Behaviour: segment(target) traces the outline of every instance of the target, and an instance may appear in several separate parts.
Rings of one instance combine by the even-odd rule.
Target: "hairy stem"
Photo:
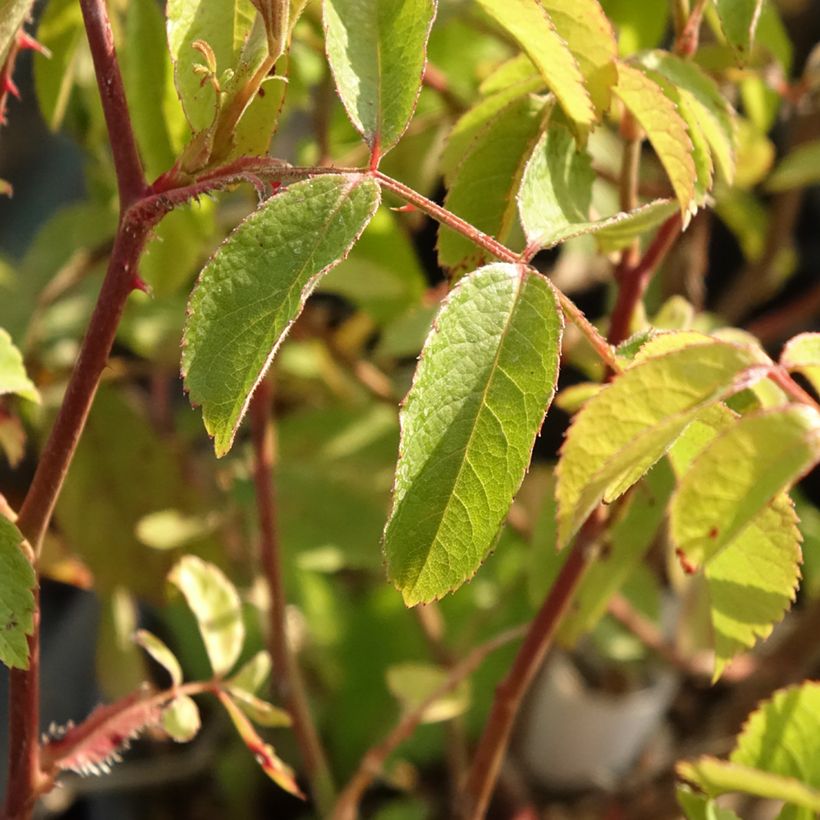
[[[251,431],[255,456],[254,473],[260,533],[260,556],[262,568],[271,593],[269,635],[273,664],[275,689],[291,714],[294,734],[298,743],[313,796],[321,816],[326,816],[335,800],[335,789],[325,753],[312,718],[300,671],[288,643],[286,623],[286,602],[282,569],[282,558],[276,523],[276,499],[274,481],[275,455],[274,432],[271,414],[272,392],[270,381],[263,379],[256,388],[250,405]]]
[[[384,739],[365,754],[357,770],[340,795],[332,815],[333,820],[356,820],[359,804],[366,790],[383,769],[386,761],[399,745],[410,737],[421,721],[428,708],[451,691],[477,668],[488,655],[521,636],[525,632],[526,626],[520,626],[506,631],[474,649],[461,661],[452,667],[444,681],[427,698],[411,711],[406,713]]]
[[[478,745],[464,792],[464,799],[460,815],[471,820],[480,820],[486,816],[490,801],[509,743],[513,727],[524,696],[541,666],[558,628],[591,559],[592,547],[602,528],[604,520],[600,510],[590,516],[575,541],[569,555],[534,620],[529,625],[525,639],[508,674],[497,688],[491,711]]]

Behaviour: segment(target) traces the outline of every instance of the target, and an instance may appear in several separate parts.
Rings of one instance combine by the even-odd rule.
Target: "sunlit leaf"
[[[0,565],[2,581],[0,588],[0,661],[9,667],[27,669],[29,664],[29,650],[26,636],[32,633],[35,603],[32,591],[37,583],[34,571],[22,550],[23,536],[9,520],[0,515]]]
[[[214,448],[219,457],[229,450],[254,388],[263,377],[281,341],[323,273],[341,261],[366,226],[379,203],[380,189],[373,180],[360,176],[326,175],[292,185],[266,202],[235,229],[204,268],[191,297],[183,341],[182,371],[192,404],[202,406],[205,428],[214,438]]]
[[[789,340],[785,346],[781,355],[780,364],[789,371],[801,373],[810,383],[816,391],[820,394],[820,333],[803,333]]]
[[[388,688],[401,705],[405,712],[413,711],[436,692],[448,678],[447,671],[439,667],[424,663],[406,662],[389,667],[386,674]],[[470,695],[469,680],[463,680],[447,694],[436,700],[424,710],[422,721],[426,723],[434,723],[449,720],[469,709]]]
[[[715,5],[723,32],[727,40],[742,59],[748,59],[764,0],[715,0]]]
[[[426,46],[436,9],[435,0],[324,0],[324,15],[327,55],[343,103],[353,123],[379,158],[396,145],[411,119],[420,90],[426,57]]]
[[[215,675],[222,676],[233,667],[242,650],[245,634],[241,611],[241,604],[237,591],[221,570],[193,556],[186,556],[176,564],[167,579],[181,591],[195,616]]]
[[[161,665],[168,673],[174,686],[179,686],[183,679],[181,667],[176,657],[166,644],[150,632],[144,629],[139,629],[134,636],[135,642],[146,650],[157,663]]]
[[[820,414],[806,405],[794,406],[756,413],[740,418],[713,441],[699,454],[684,475],[670,505],[670,534],[677,548],[684,553],[689,564],[700,567],[739,534],[771,499],[787,488],[820,459]]]
[[[541,73],[547,85],[553,92],[579,135],[584,137],[596,120],[595,109],[578,62],[561,36],[543,4],[538,0],[478,0],[479,6],[517,41]]]
[[[558,544],[564,547],[598,502],[614,500],[653,465],[701,410],[764,374],[768,358],[757,350],[711,341],[696,342],[697,334],[668,334],[651,343],[655,358],[644,357],[589,400],[575,417],[562,449],[558,470],[557,496],[559,508]],[[673,349],[680,335],[683,347]]]
[[[516,194],[521,181],[527,159],[545,121],[550,105],[537,96],[517,97],[498,114],[473,141],[469,151],[453,174],[445,203],[446,207],[484,232],[504,242],[515,224],[516,212]],[[457,272],[471,268],[491,260],[490,256],[465,237],[442,225],[439,229],[438,256],[441,265]]]
[[[197,734],[201,726],[201,720],[199,710],[193,699],[185,695],[181,695],[174,698],[162,711],[161,725],[165,732],[175,741],[179,743],[190,742]]]
[[[646,133],[671,182],[683,214],[690,212],[695,190],[696,170],[692,155],[692,144],[685,123],[676,109],[675,104],[663,93],[662,89],[641,70],[624,62],[618,65],[618,82],[613,90]]]
[[[407,606],[429,601],[450,592],[474,574],[491,547],[528,464],[535,437],[552,398],[557,375],[562,323],[551,286],[538,274],[517,265],[494,264],[465,277],[450,294],[427,341],[402,414],[402,440],[395,484],[393,509],[384,535],[389,577],[401,591]]]
[[[14,345],[10,336],[4,329],[0,327],[0,395],[9,394],[14,394],[33,402],[40,403],[39,393],[35,386],[27,376],[22,356],[19,351]]]

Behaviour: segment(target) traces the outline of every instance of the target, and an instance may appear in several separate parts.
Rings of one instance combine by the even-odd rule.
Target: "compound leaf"
[[[193,404],[202,406],[205,427],[213,438],[217,457],[227,453],[254,389],[264,375],[280,343],[323,274],[339,262],[347,254],[375,212],[380,198],[379,186],[372,180],[362,176],[326,175],[295,184],[266,202],[232,232],[203,270],[191,298],[183,340],[182,373]]]
[[[563,321],[551,287],[542,276],[520,265],[493,264],[468,275],[453,290],[441,310],[425,347],[401,416],[402,438],[395,482],[393,507],[384,536],[389,579],[401,590],[407,606],[432,600],[456,588],[475,573],[492,545],[528,465],[536,435],[555,390]]]

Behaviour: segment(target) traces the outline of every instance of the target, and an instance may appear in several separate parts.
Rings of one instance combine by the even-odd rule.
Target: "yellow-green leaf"
[[[820,333],[803,333],[789,340],[783,349],[779,363],[789,371],[801,373],[810,383],[816,392],[820,395]]]
[[[36,403],[40,403],[40,396],[35,386],[27,376],[22,356],[13,343],[11,337],[4,329],[0,327],[0,396],[7,394],[14,394]]]
[[[201,726],[201,720],[199,710],[195,702],[188,695],[178,695],[162,711],[161,726],[174,741],[180,743],[188,742],[196,736]]]

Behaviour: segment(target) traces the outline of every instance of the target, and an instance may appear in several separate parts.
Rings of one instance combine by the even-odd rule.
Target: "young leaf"
[[[576,60],[583,76],[589,95],[599,117],[610,107],[612,87],[617,83],[618,74],[616,63],[617,45],[613,28],[598,0],[540,0],[561,37],[565,41]]]
[[[134,636],[134,641],[146,651],[159,664],[167,671],[174,686],[179,686],[183,679],[182,670],[176,657],[163,641],[145,629],[139,629]]]
[[[341,99],[350,119],[369,145],[377,160],[395,146],[406,129],[412,116],[421,87],[426,58],[426,45],[436,10],[436,0],[324,0],[324,21],[327,55]]]
[[[325,175],[292,185],[269,200],[237,227],[205,266],[191,297],[183,339],[182,373],[193,404],[202,406],[206,430],[213,436],[216,455],[223,456],[229,449],[255,387],[263,377],[275,353],[321,276],[345,257],[373,215],[379,202],[380,189],[372,179],[357,176]]]
[[[194,738],[199,731],[201,724],[200,712],[193,699],[185,695],[181,695],[174,698],[162,711],[161,724],[166,733],[175,741],[179,743],[188,742]]]
[[[229,684],[227,690],[231,695],[234,701],[253,722],[259,725],[273,728],[290,726],[292,722],[290,715],[285,711],[241,688]]]
[[[415,710],[437,690],[448,679],[446,670],[430,664],[411,662],[405,662],[388,667],[386,675],[388,689],[399,702],[406,713]],[[470,698],[470,689],[469,680],[464,680],[452,691],[434,702],[424,711],[422,723],[434,723],[449,720],[463,713],[469,708]]]
[[[817,184],[820,180],[820,140],[815,140],[797,146],[781,160],[767,181],[765,187],[771,192],[779,192],[801,187]]]
[[[538,97],[528,95],[514,100],[500,112],[475,140],[453,176],[444,206],[475,226],[504,243],[515,223],[516,206],[515,197],[523,174],[525,163],[540,132],[551,104]],[[437,247],[439,262],[443,267],[459,272],[489,261],[489,255],[475,246],[471,240],[441,225],[439,231]]]
[[[820,393],[820,333],[803,333],[789,340],[783,349],[779,363],[790,372],[799,372],[808,380],[816,392]]]
[[[235,690],[240,690],[252,694],[257,694],[270,675],[272,668],[272,662],[270,654],[262,649],[246,662],[228,681],[229,686]]]
[[[669,199],[656,199],[631,211],[617,214],[593,224],[597,242],[602,251],[607,252],[623,249],[636,239],[664,223],[677,209],[676,201]]]
[[[24,538],[14,524],[0,513],[0,575],[2,582],[0,589],[0,662],[12,668],[27,669],[29,652],[26,636],[32,633],[35,604],[32,591],[37,583],[33,568],[20,547]]]
[[[269,777],[283,789],[293,795],[304,799],[304,795],[299,788],[293,770],[278,757],[272,747],[264,742],[243,712],[229,695],[220,690],[218,697],[228,713],[241,738],[265,773]]]
[[[684,217],[690,212],[695,191],[696,170],[692,155],[693,147],[685,123],[676,109],[675,105],[664,93],[660,87],[641,70],[625,63],[620,63],[618,67],[618,82],[613,90],[644,130],[671,182]]]
[[[9,394],[15,394],[34,402],[39,403],[41,399],[36,388],[26,374],[22,356],[19,351],[14,345],[10,336],[4,329],[0,327],[0,395]]]
[[[667,334],[643,346],[653,345],[635,364],[589,400],[575,417],[566,437],[557,470],[558,542],[560,548],[569,541],[600,500],[612,501],[638,480],[662,455],[701,410],[764,374],[769,360],[760,351],[710,340],[698,343],[696,334]],[[686,345],[675,350],[675,343]],[[655,351],[655,358],[644,358]]]
[[[234,665],[243,647],[245,632],[239,596],[235,588],[220,569],[194,556],[186,556],[177,563],[168,576],[168,580],[181,591],[196,618],[214,674],[220,676],[226,674]]]
[[[407,605],[430,601],[454,589],[474,574],[493,544],[500,525],[523,478],[536,436],[553,395],[558,366],[563,321],[551,286],[542,276],[522,266],[495,263],[466,276],[449,295],[429,336],[401,415],[402,436],[391,515],[384,534],[389,579],[400,589]]]
[[[764,0],[715,0],[715,5],[723,32],[730,45],[734,48],[741,60],[748,59]]]
[[[743,820],[731,810],[717,806],[715,802],[706,796],[695,792],[686,786],[680,786],[676,792],[678,803],[683,810],[687,820]]]
[[[583,139],[596,120],[596,111],[579,65],[543,4],[538,0],[478,0],[479,6],[517,41],[541,73],[548,87],[555,95],[579,136]]]
[[[715,555],[742,531],[764,506],[820,460],[820,413],[805,405],[795,405],[742,417],[720,435],[701,452],[684,475],[670,505],[670,534],[676,548],[684,554],[689,565],[699,566]]]

